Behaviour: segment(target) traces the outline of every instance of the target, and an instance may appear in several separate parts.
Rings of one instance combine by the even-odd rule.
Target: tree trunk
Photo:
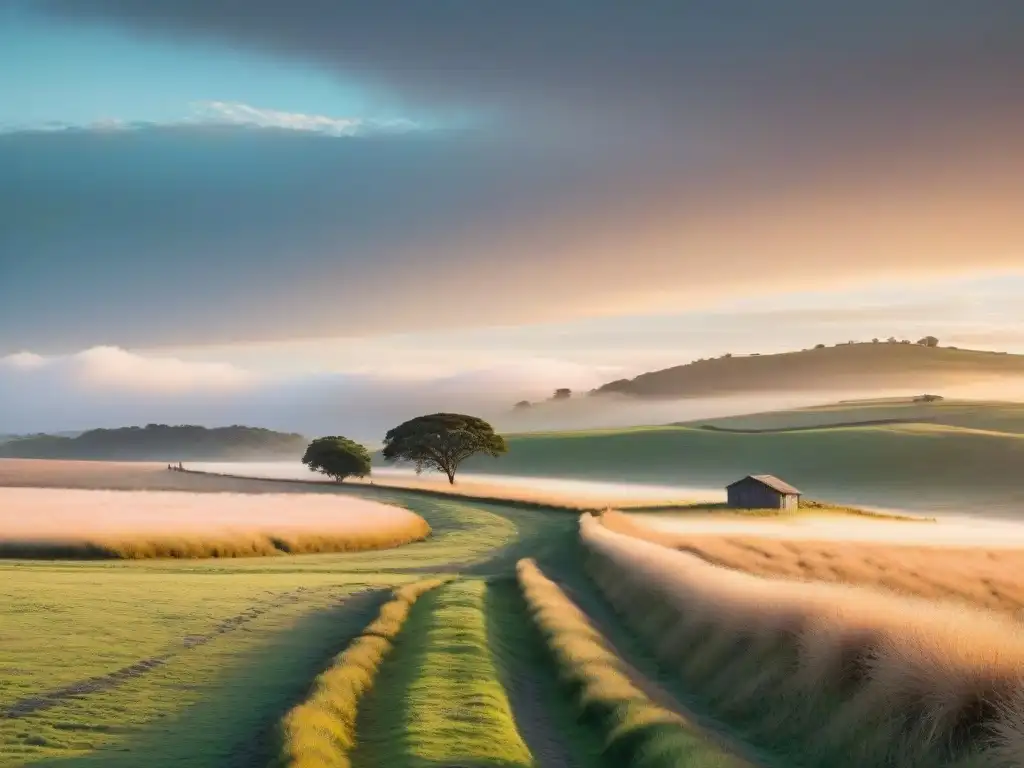
[[[450,485],[454,485],[454,471],[447,471],[446,473],[448,477]]]

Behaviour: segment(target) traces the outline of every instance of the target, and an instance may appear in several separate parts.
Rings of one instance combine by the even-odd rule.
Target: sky
[[[482,3],[469,0],[345,2],[242,0],[0,0],[0,433],[78,428],[160,420],[293,422],[314,431],[321,418],[340,425],[373,402],[384,424],[398,402],[479,405],[465,393],[532,398],[561,385],[580,388],[713,354],[778,351],[852,339],[933,334],[950,344],[1024,352],[1024,5],[1014,1],[872,0],[842,6],[798,0],[760,6],[690,0]]]

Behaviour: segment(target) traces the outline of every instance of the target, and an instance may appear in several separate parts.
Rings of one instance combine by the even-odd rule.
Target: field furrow
[[[549,654],[542,636],[529,618],[528,607],[515,578],[503,578],[489,581],[485,597],[485,604],[489,641],[500,677],[509,699],[517,726],[535,759],[537,768],[586,768],[600,764],[601,739],[579,723],[576,707],[552,673]]]
[[[310,695],[287,714],[282,723],[280,765],[286,768],[348,768],[351,764],[350,755],[356,743],[356,719],[361,699],[373,686],[381,664],[389,653],[415,602],[425,593],[440,586],[444,581],[435,579],[413,583],[396,589],[375,618],[355,640],[314,681]]]
[[[480,579],[454,582],[424,595],[413,608],[392,653],[382,667],[376,684],[360,709],[353,764],[360,768],[435,768],[460,765],[528,768],[535,762],[520,732],[488,643],[485,609],[486,583]]]

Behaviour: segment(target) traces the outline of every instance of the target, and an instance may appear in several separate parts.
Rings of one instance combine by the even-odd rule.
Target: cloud
[[[108,118],[83,124],[55,121],[28,124],[0,123],[0,133],[53,133],[82,131],[104,133],[162,128],[200,128],[204,126],[229,126],[303,132],[333,137],[351,137],[378,134],[397,134],[422,129],[421,124],[405,118],[379,119],[356,117],[331,117],[323,115],[290,112],[253,106],[240,102],[204,101],[190,104],[191,113],[178,119],[160,122],[146,121],[126,121],[116,118]]]
[[[375,439],[393,423],[426,412],[457,409],[500,418],[518,398],[546,396],[556,386],[593,386],[603,380],[600,370],[555,359],[538,358],[487,367],[470,367],[441,374],[424,371],[395,374],[337,372],[301,375],[259,374],[227,363],[187,361],[171,357],[140,354],[113,347],[97,347],[66,355],[44,356],[26,352],[0,357],[0,432],[9,433],[70,430],[157,422],[217,424],[240,423],[317,433],[341,428],[364,439]]]
[[[418,123],[407,119],[377,120],[358,118],[337,118],[254,107],[246,104],[234,102],[210,101],[193,105],[196,114],[193,122],[227,123],[233,125],[246,125],[287,130],[304,131],[338,137],[363,135],[377,131],[389,131],[398,132],[418,129]]]
[[[787,0],[733,13],[713,3],[536,0],[487,6],[463,0],[442,3],[201,0],[156,4],[125,0],[41,0],[32,6],[66,20],[119,26],[143,37],[206,41],[312,65],[369,87],[380,84],[426,114],[470,113],[488,116],[474,132],[359,130],[346,118],[294,115],[225,101],[210,114],[221,124],[146,128],[101,136],[64,133],[0,137],[0,258],[14,253],[0,283],[0,324],[11,343],[44,351],[104,343],[132,346],[381,333],[528,322],[706,306],[738,297],[886,280],[911,284],[922,276],[1021,270],[1024,239],[1020,225],[1024,104],[1017,96],[1024,59],[1024,4],[867,0],[838,10],[827,3]],[[346,140],[320,141],[331,130]],[[47,312],[32,311],[40,295]]]
[[[73,391],[100,391],[107,393],[171,394],[235,392],[254,384],[254,377],[241,369],[225,363],[190,362],[168,357],[147,357],[113,347],[95,347],[70,355],[49,357],[27,352],[22,352],[0,357],[0,373],[6,367],[8,371],[32,381],[60,379]]]
[[[0,357],[0,365],[5,365],[11,368],[21,370],[30,370],[39,368],[45,365],[47,361],[43,356],[28,352],[19,352]]]

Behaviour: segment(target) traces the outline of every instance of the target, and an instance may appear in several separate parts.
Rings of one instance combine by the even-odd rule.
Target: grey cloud
[[[70,348],[97,343],[152,345],[410,330],[461,324],[513,323],[671,306],[684,293],[688,301],[870,277],[1020,265],[1019,202],[1024,182],[1017,170],[1024,155],[1024,4],[1012,1],[906,0],[840,4],[796,0],[767,4],[670,0],[573,2],[566,0],[483,3],[467,0],[350,2],[243,0],[38,0],[32,7],[76,21],[124,25],[138,34],[203,39],[309,61],[391,88],[431,109],[475,109],[494,118],[475,134],[440,134],[333,141],[247,129],[197,130],[142,129],[128,133],[0,136],[0,350]]]
[[[1020,93],[1024,8],[1012,0],[970,4],[948,0],[872,0],[846,5],[800,0],[763,4],[679,0],[574,2],[570,0],[534,0],[494,3],[452,0],[424,3],[387,0],[372,2],[185,0],[173,3],[140,3],[133,0],[42,0],[41,7],[74,17],[124,23],[146,33],[211,37],[259,49],[318,61],[401,89],[407,96],[469,105],[515,106],[549,118],[577,109],[619,127],[630,122],[643,131],[666,119],[700,126],[705,114],[724,117],[754,114],[763,127],[786,128],[784,117],[827,123],[834,128],[851,119],[863,126],[876,118],[914,121],[921,109],[944,114],[959,107],[1006,104],[1006,98]]]

